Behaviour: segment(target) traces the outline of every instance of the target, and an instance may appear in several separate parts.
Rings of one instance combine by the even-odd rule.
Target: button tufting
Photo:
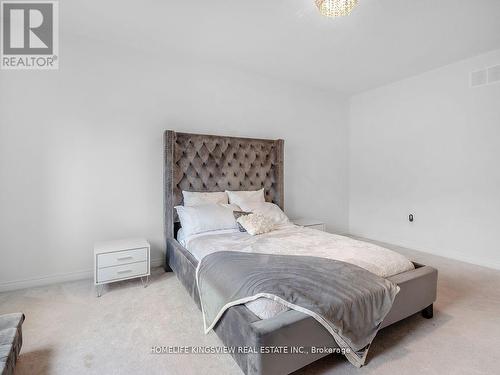
[[[279,165],[279,145],[272,142],[260,142],[211,138],[207,140],[202,137],[185,137],[180,140],[175,139],[175,144],[179,145],[174,150],[174,166],[182,176],[182,181],[178,183],[174,189],[174,201],[178,200],[182,189],[193,191],[198,189],[203,191],[231,189],[236,190],[264,188],[266,201],[279,201],[276,187],[280,184],[275,181],[278,177],[276,169]]]

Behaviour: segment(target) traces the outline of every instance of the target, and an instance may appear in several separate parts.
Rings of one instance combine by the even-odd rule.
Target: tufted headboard
[[[200,192],[212,192],[230,190],[256,190],[264,188],[266,201],[272,202],[284,208],[284,179],[283,174],[284,140],[277,140],[257,139],[182,133],[166,130],[164,137],[165,146],[164,161],[164,187],[165,237],[170,238],[174,236],[174,224],[177,220],[177,215],[174,207],[183,203],[182,190]]]

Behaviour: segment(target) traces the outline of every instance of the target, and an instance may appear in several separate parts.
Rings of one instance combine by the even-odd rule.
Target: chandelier
[[[316,5],[323,16],[330,17],[336,17],[349,15],[354,7],[357,5],[358,0],[315,0]]]

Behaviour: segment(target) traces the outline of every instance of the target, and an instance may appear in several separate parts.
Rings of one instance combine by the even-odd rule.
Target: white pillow
[[[184,206],[192,206],[210,204],[228,204],[228,195],[224,192],[196,192],[182,191],[183,196]]]
[[[230,191],[226,190],[229,199],[229,203],[237,205],[241,207],[241,203],[246,202],[265,202],[264,192],[264,188],[256,191]]]
[[[243,202],[240,206],[242,210],[262,215],[270,219],[277,225],[289,224],[290,220],[280,208],[280,207],[275,204],[267,202]]]
[[[201,205],[188,207],[182,206],[176,206],[176,208],[183,230],[184,239],[194,234],[217,230],[238,228],[233,213],[233,209],[219,204],[209,204],[205,205]]]
[[[273,230],[275,226],[274,222],[270,219],[264,216],[257,214],[252,213],[252,214],[241,216],[237,219],[237,223],[238,223],[251,235],[256,235],[265,233],[269,232]]]
[[[182,227],[177,231],[177,238],[176,236],[177,241],[183,245],[184,247],[184,243],[183,243],[186,237],[184,233],[184,231]]]

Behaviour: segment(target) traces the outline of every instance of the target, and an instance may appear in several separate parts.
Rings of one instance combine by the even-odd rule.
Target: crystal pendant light
[[[350,14],[352,10],[357,4],[358,0],[315,0],[316,5],[323,16],[330,17],[336,17],[348,15]]]

